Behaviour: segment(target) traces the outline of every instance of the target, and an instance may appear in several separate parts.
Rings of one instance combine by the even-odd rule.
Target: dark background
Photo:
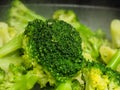
[[[31,3],[29,4],[34,3],[45,3],[50,4],[50,3],[54,4],[58,3],[56,4],[71,4],[84,5],[100,6],[107,7],[120,8],[120,0],[20,0],[23,1],[25,3]],[[4,5],[8,4],[13,0],[0,0],[0,5]]]

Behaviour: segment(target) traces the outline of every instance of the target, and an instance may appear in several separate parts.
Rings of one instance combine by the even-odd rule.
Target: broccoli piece
[[[19,34],[19,32],[23,32],[28,22],[38,18],[38,19],[45,20],[45,18],[37,14],[33,11],[28,8],[19,0],[13,0],[11,4],[11,6],[8,13],[8,22],[10,26],[15,28],[18,32]]]
[[[0,68],[1,68],[6,72],[8,72],[9,66],[11,64],[18,65],[23,62],[23,58],[21,56],[15,55],[11,55],[1,58],[0,59]],[[16,53],[17,53],[17,52],[16,51]]]
[[[29,23],[24,33],[25,35],[26,40],[25,41],[24,39],[25,43],[23,43],[25,48],[24,48],[26,52],[25,52],[28,56],[38,60],[36,61],[44,66],[52,67],[48,69],[48,70],[52,72],[57,72],[58,75],[56,76],[66,76],[71,75],[80,69],[79,64],[80,66],[81,59],[83,58],[82,55],[81,43],[81,39],[78,32],[70,25],[62,21],[54,20],[48,20],[45,22],[44,22],[40,20],[36,20],[30,23]],[[54,63],[54,66],[50,65],[50,63]],[[73,61],[74,59],[74,65],[72,65]],[[47,60],[46,62],[43,60]],[[59,63],[57,62],[58,60],[59,62]],[[46,64],[49,63],[49,65]],[[37,27],[38,29],[35,28]],[[52,59],[53,61],[50,60]],[[64,59],[64,64],[63,62]],[[70,70],[67,69],[69,68]],[[53,75],[55,75],[54,73]],[[26,43],[27,42],[29,43]],[[32,44],[29,44],[30,43]],[[37,57],[34,57],[35,56]],[[60,67],[62,68],[59,68]]]
[[[4,72],[0,72],[1,77],[2,80],[2,75],[1,74],[4,73],[4,78],[0,84],[0,89],[3,90],[28,90],[32,88],[37,79],[37,76],[34,75],[37,75],[32,72],[34,71],[27,71],[27,74],[24,73],[26,73],[26,69],[21,65],[17,65],[11,64],[9,66],[9,70],[7,72],[3,71]]]
[[[119,19],[115,19],[113,20],[112,21],[110,27],[112,39],[112,41],[114,48],[120,48],[120,20]]]
[[[53,18],[56,19],[65,21],[73,26],[77,29],[80,27],[80,22],[79,24],[78,19],[75,14],[72,10],[65,10],[61,9],[56,11],[55,11],[53,15]]]
[[[14,29],[14,28],[8,26],[8,24],[4,22],[0,22],[0,48],[2,46],[14,37],[16,33]]]
[[[81,38],[79,34],[75,29],[74,27],[73,27],[69,24],[61,20],[57,20],[51,19],[44,21],[37,19],[36,20],[29,22],[24,32],[17,37],[14,38],[0,49],[0,56],[2,57],[13,52],[14,51],[20,49],[22,49],[24,55],[23,56],[23,57],[27,63],[28,65],[29,63],[33,66],[31,67],[34,67],[34,63],[36,63],[41,66],[43,67],[43,71],[51,75],[55,80],[57,84],[55,85],[58,86],[65,85],[65,87],[67,87],[66,85],[68,85],[72,87],[70,82],[69,84],[68,82],[69,80],[72,81],[71,79],[81,68],[82,63],[81,63],[84,59],[82,55]],[[14,42],[17,42],[15,45]],[[4,50],[7,50],[5,53]],[[8,49],[9,47],[10,49],[10,50]]]
[[[116,51],[117,50],[112,48],[109,46],[103,45],[99,48],[101,49],[99,50],[102,61],[106,64],[108,64],[111,58],[112,58]]]
[[[100,63],[94,62],[86,62],[86,64],[84,68],[82,69],[83,75],[85,82],[85,90],[119,90],[120,88],[120,73],[113,70]]]
[[[3,46],[0,48],[0,58],[1,58],[13,51],[17,51],[16,50],[21,48],[22,43],[19,42],[22,42],[23,36],[22,38],[22,34],[16,36]]]
[[[54,19],[63,20],[68,23],[72,25],[72,26],[76,28],[76,30],[80,33],[82,40],[83,46],[82,44],[83,50],[83,54],[85,57],[88,56],[90,56],[85,59],[90,59],[91,61],[91,56],[93,60],[98,60],[98,59],[100,56],[99,49],[102,44],[108,44],[108,42],[109,41],[105,40],[105,36],[103,32],[100,30],[96,31],[98,32],[93,32],[90,28],[79,22],[79,21],[76,14],[71,10],[58,10],[53,13],[53,17]]]
[[[44,68],[40,68],[42,67],[37,65],[37,64],[33,67],[35,68],[29,68],[24,65],[25,64],[24,62],[22,63],[17,64],[11,63],[10,63],[7,71],[6,71],[2,69],[0,69],[0,90],[31,90],[37,82],[38,83],[42,86],[40,86],[41,88],[46,86],[46,85],[48,82],[49,81],[51,85],[54,84],[54,80],[42,70]]]
[[[118,49],[114,55],[112,57],[107,65],[107,67],[109,67],[113,69],[113,70],[117,70],[117,68],[120,63],[120,50]]]
[[[3,83],[5,76],[5,72],[1,67],[0,69],[0,84]]]

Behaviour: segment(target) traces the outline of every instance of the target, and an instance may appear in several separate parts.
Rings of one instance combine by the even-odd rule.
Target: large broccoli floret
[[[5,56],[7,54],[12,52],[13,51],[21,48],[23,49],[25,62],[30,63],[33,67],[35,63],[42,66],[44,71],[47,73],[48,72],[53,76],[57,83],[58,82],[64,82],[64,83],[69,81],[69,78],[71,81],[71,77],[73,77],[81,68],[82,63],[81,63],[84,59],[82,55],[81,40],[79,33],[69,24],[63,21],[51,19],[44,21],[37,19],[33,21],[28,23],[27,27],[25,29],[24,33],[21,34],[17,37],[16,37],[7,44],[0,49],[0,52],[4,52],[2,51],[7,50],[5,53],[0,54],[1,57]],[[7,48],[11,48],[10,50],[5,49]],[[15,44],[13,43],[17,41],[17,43]],[[71,87],[72,87],[70,83],[68,83]],[[7,52],[8,50],[8,53]]]
[[[11,6],[9,10],[8,17],[8,21],[9,25],[13,27],[19,32],[23,32],[25,30],[25,26],[26,27],[28,22],[38,18],[38,19],[45,20],[45,18],[37,14],[33,11],[26,7],[25,4],[24,4],[19,0],[13,0],[11,4]]]
[[[53,75],[62,76],[67,76],[67,77],[72,75],[77,72],[80,68],[80,63],[82,58],[81,39],[78,32],[70,25],[62,21],[54,20],[48,20],[45,22],[44,22],[40,20],[36,20],[28,24],[24,33],[25,37],[25,45],[24,43],[25,51],[27,52],[25,52],[28,56],[29,57],[36,59],[38,63],[39,63],[45,67],[45,68],[47,67],[49,72],[50,71],[53,72]],[[57,71],[57,75],[56,73]],[[27,42],[29,43],[26,43]]]

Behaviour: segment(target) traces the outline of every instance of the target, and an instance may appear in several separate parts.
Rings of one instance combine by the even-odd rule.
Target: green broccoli
[[[0,22],[0,48],[2,46],[14,37],[16,33],[15,29],[9,26],[8,25],[8,24],[4,22]]]
[[[0,60],[6,60],[2,62],[4,63],[8,62],[6,67],[2,67],[2,63],[0,64],[1,68],[0,71],[0,90],[29,90],[33,88],[36,83],[39,84],[41,89],[48,90],[97,90],[110,90],[108,89],[116,90],[120,90],[120,75],[118,72],[111,69],[100,63],[94,62],[88,62],[92,59],[88,57],[89,60],[89,61],[85,60],[88,59],[84,56],[84,53],[88,53],[88,56],[90,55],[96,61],[99,56],[99,49],[103,42],[103,33],[98,31],[97,34],[93,32],[86,26],[80,23],[77,18],[73,11],[68,11],[62,10],[54,13],[54,19],[45,20],[42,16],[36,14],[30,10],[23,4],[18,0],[14,0],[12,6],[10,10],[9,24],[14,27],[19,31],[17,32],[22,32],[15,37],[9,42],[4,45],[4,46],[0,48]],[[61,21],[61,20],[65,20],[67,22]],[[96,40],[94,43],[92,39]],[[59,20],[53,20],[58,18]],[[12,60],[15,61],[13,64]]]
[[[86,62],[85,68],[82,69],[83,75],[83,77],[85,81],[85,90],[119,90],[120,88],[120,73],[113,70],[100,63],[92,62]]]
[[[107,65],[107,67],[109,67],[113,69],[113,70],[117,70],[117,68],[120,63],[120,50],[118,49],[114,55],[112,57]]]
[[[103,32],[101,30],[97,30],[97,32],[93,32],[90,28],[81,23],[80,23],[79,19],[78,19],[76,14],[71,10],[58,10],[53,13],[53,17],[54,19],[63,20],[72,25],[72,26],[76,28],[76,30],[80,33],[82,40],[83,46],[82,44],[83,50],[83,55],[84,55],[86,56],[84,57],[89,56],[88,59],[91,59],[90,56],[94,59],[92,60],[96,60],[97,58],[97,61],[100,55],[99,50],[99,49],[102,44],[106,44],[107,43],[108,45],[108,41],[106,39],[105,41],[105,36]]]
[[[78,18],[77,18],[75,13],[71,10],[65,10],[62,9],[55,11],[53,15],[53,18],[56,19],[65,21],[73,26],[77,29],[80,27],[80,22],[78,22]]]
[[[11,6],[8,13],[8,23],[10,26],[15,28],[18,32],[19,34],[19,32],[23,32],[24,31],[26,26],[28,22],[38,18],[38,19],[45,20],[45,18],[37,14],[33,11],[29,9],[19,0],[13,0],[11,4]]]
[[[3,83],[5,75],[5,71],[1,68],[0,69],[0,84]]]
[[[0,49],[0,57],[3,57],[9,53],[9,54],[14,51],[20,49],[22,49],[23,53],[23,56],[27,65],[28,64],[30,63],[34,68],[34,64],[37,63],[37,64],[42,66],[45,71],[43,72],[50,73],[52,77],[53,76],[59,86],[59,81],[61,86],[61,82],[63,82],[65,86],[66,84],[72,87],[70,83],[68,83],[69,79],[71,82],[71,77],[73,77],[81,68],[82,63],[81,63],[84,59],[82,55],[81,40],[79,33],[69,24],[65,22],[64,21],[51,19],[44,21],[37,19],[33,21],[28,23],[27,27],[25,29],[24,33],[21,34],[13,39],[1,48]],[[17,43],[15,44],[13,43],[17,41]],[[8,49],[6,48],[10,48],[10,50]],[[7,50],[6,52],[3,50]]]
[[[11,64],[9,65],[9,69],[6,73],[3,69],[3,71],[0,71],[1,78],[0,89],[1,90],[28,90],[32,89],[38,80],[41,79],[43,83],[47,83],[46,81],[48,80],[42,80],[40,76],[44,76],[46,75],[42,72],[39,72],[42,70],[38,67],[36,67],[31,70],[32,69],[27,70],[29,69],[26,69],[26,67],[22,65],[17,65]],[[3,80],[2,78],[3,76]]]

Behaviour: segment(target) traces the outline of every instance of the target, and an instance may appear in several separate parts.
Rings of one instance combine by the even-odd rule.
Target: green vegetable
[[[75,13],[71,10],[67,10],[59,9],[61,10],[56,10],[53,15],[53,18],[56,19],[65,21],[73,26],[77,29],[80,27],[80,22],[78,22],[78,19]]]
[[[99,48],[105,43],[104,36],[103,32],[99,31],[97,33],[92,31],[86,26],[82,24],[78,21],[77,17],[73,11],[59,10],[54,13],[54,19],[46,19],[30,10],[23,4],[19,0],[14,0],[11,8],[9,14],[10,16],[8,21],[11,26],[17,30],[18,34],[11,40],[2,47],[0,49],[0,90],[31,90],[36,84],[40,85],[40,89],[47,90],[110,90],[108,89],[115,90],[120,90],[120,73],[116,71],[111,69],[110,67],[106,67],[103,63],[99,62],[94,62],[93,60],[97,61],[100,57]],[[116,54],[115,57],[119,57],[119,54]],[[117,61],[119,59],[113,58]],[[3,65],[6,64],[6,66]]]
[[[23,36],[22,38],[22,34],[21,34],[17,36],[16,36],[6,44],[2,47],[0,49],[0,58],[3,57],[8,54],[12,52],[12,51],[16,51],[16,50],[21,48],[22,45],[20,44],[23,44],[18,42],[22,42]]]
[[[19,0],[13,0],[11,4],[11,6],[9,10],[8,17],[8,22],[10,26],[15,28],[18,32],[19,33],[24,31],[26,26],[27,26],[27,24],[28,22],[38,18],[38,19],[45,20],[45,18],[37,14],[33,11],[29,9]]]
[[[118,49],[111,59],[109,63],[108,62],[107,67],[109,67],[115,70],[116,70],[118,66],[120,63],[120,50]]]
[[[117,50],[110,47],[111,46],[102,45],[100,48],[100,54],[102,59],[105,64],[108,64],[111,59],[115,53],[116,51]]]
[[[16,33],[14,29],[15,28],[10,27],[9,25],[8,27],[8,24],[4,22],[0,22],[0,48],[2,46],[14,37]]]
[[[85,81],[85,90],[111,90],[109,89],[114,90],[119,90],[120,88],[120,73],[112,70],[113,69],[108,68],[104,65],[100,63],[92,62],[87,62],[86,65],[83,70],[83,74]]]
[[[27,27],[25,29],[24,33],[21,34],[17,37],[16,37],[9,42],[0,49],[1,54],[0,55],[2,57],[6,55],[11,52],[21,48],[23,49],[25,62],[28,62],[25,64],[29,64],[29,63],[34,65],[35,62],[42,66],[45,70],[46,71],[50,73],[55,79],[58,82],[66,82],[69,80],[71,80],[71,77],[75,75],[81,68],[81,63],[84,59],[82,55],[81,39],[79,34],[71,25],[66,23],[67,22],[52,19],[44,21],[37,19],[33,21],[28,23]],[[8,51],[4,52],[2,51],[6,50]],[[15,45],[14,42],[17,42]],[[11,48],[10,49],[10,50],[7,49]],[[26,66],[29,67],[31,66]]]
[[[1,67],[0,69],[0,84],[3,83],[5,76],[5,72]]]

